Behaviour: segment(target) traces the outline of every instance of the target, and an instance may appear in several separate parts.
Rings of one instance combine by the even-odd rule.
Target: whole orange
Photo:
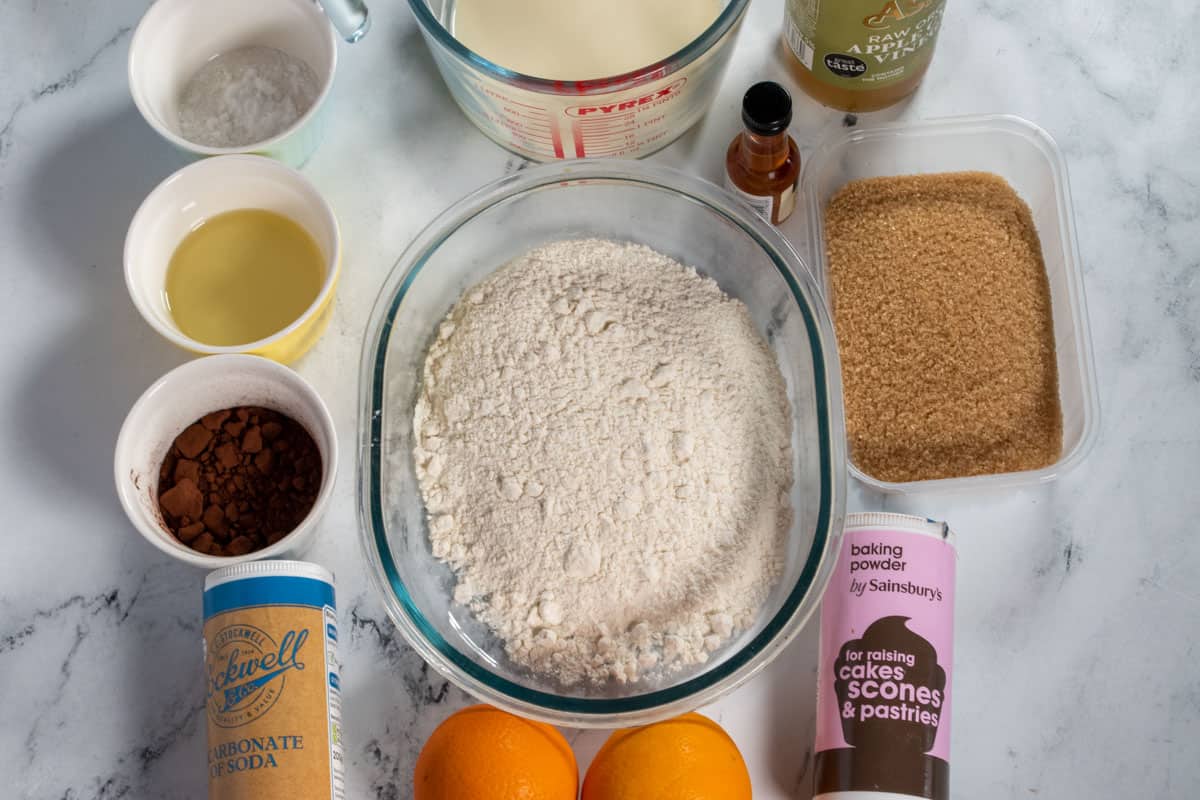
[[[663,722],[613,733],[597,754],[588,771],[583,785],[582,800],[751,800],[752,794],[749,774],[737,746],[723,729],[710,719],[694,712]]]
[[[453,714],[436,729],[425,744],[417,760],[414,777],[414,800],[575,800],[578,787],[578,768],[570,746],[559,732],[549,725],[524,719],[487,705],[475,705]]]

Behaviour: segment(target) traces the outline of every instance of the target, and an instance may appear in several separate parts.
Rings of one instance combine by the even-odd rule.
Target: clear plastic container
[[[546,161],[592,157],[642,157],[667,146],[698,121],[712,102],[733,49],[735,37],[750,0],[727,0],[716,20],[701,35],[679,51],[655,63],[621,75],[581,81],[554,80],[520,74],[488,60],[461,44],[450,31],[455,0],[409,0],[412,11],[449,91],[468,119],[497,144],[528,159]]]
[[[828,296],[825,260],[824,211],[831,197],[848,181],[871,177],[973,170],[991,172],[1004,178],[1030,207],[1040,240],[1050,287],[1063,419],[1063,449],[1059,462],[1040,470],[900,483],[877,480],[854,466],[852,452],[848,454],[850,473],[869,486],[887,492],[902,493],[1007,487],[1051,481],[1080,462],[1092,446],[1098,429],[1099,409],[1091,345],[1066,167],[1061,152],[1048,133],[1027,120],[1007,115],[978,115],[847,130],[822,143],[807,161],[800,178],[808,215],[810,263],[816,266],[816,276]]]

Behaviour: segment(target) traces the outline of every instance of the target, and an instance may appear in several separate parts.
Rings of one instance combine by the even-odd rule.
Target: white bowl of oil
[[[271,159],[248,155],[229,155],[198,161],[171,175],[150,193],[134,216],[125,241],[124,260],[125,279],[133,303],[152,328],[174,344],[200,354],[251,353],[289,364],[312,346],[327,326],[339,272],[342,240],[331,207],[304,175]]]

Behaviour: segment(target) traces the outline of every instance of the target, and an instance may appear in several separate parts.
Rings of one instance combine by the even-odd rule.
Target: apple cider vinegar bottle
[[[930,64],[943,13],[945,0],[786,0],[786,6],[783,38],[796,79],[803,90],[822,104],[850,112],[878,110],[900,101],[916,90]]]

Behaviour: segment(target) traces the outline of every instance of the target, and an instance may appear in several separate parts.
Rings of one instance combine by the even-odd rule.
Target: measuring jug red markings
[[[665,100],[677,94],[686,83],[686,77],[682,77],[670,85],[632,99],[610,104],[600,104],[573,106],[564,110],[566,114],[577,117],[583,117],[589,115],[607,115],[626,111],[660,100]]]
[[[572,137],[576,156],[581,157],[588,155],[622,155],[627,149],[639,147],[637,141],[612,142],[604,140],[634,131],[639,128],[636,118],[637,111],[645,106],[665,104],[678,96],[687,81],[687,77],[681,77],[672,83],[638,97],[616,103],[572,106],[563,110],[565,114],[574,118],[571,124]],[[644,144],[661,139],[662,135],[651,135]],[[666,118],[664,112],[659,119]]]
[[[627,73],[615,76],[574,81],[553,81],[554,93],[563,94],[574,94],[585,95],[600,90],[619,88],[631,89],[640,84],[644,84],[664,78],[668,73],[666,67],[658,67],[652,71],[641,73]],[[533,91],[541,91],[541,86],[532,81],[522,86]]]

